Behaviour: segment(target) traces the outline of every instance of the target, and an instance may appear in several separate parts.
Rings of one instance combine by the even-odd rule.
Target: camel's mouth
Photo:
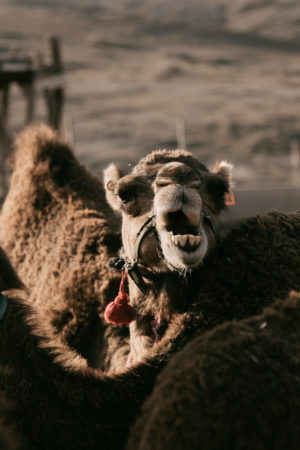
[[[195,268],[201,264],[207,252],[208,246],[208,240],[204,229],[202,225],[196,228],[178,226],[174,225],[171,230],[170,227],[161,230],[160,235],[161,247],[165,258],[171,267],[181,270]]]
[[[197,227],[185,226],[184,227],[177,224],[178,225],[168,226],[165,229],[171,233],[170,237],[175,246],[184,251],[190,252],[196,250],[199,246],[201,242],[202,238],[200,230]]]
[[[184,251],[191,252],[191,251],[195,251],[199,246],[201,242],[202,238],[200,235],[186,234],[172,234],[171,237],[172,242],[179,248]]]

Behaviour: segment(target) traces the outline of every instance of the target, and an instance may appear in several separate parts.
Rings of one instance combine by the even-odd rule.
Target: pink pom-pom
[[[124,290],[124,283],[126,278],[126,274],[125,270],[122,274],[122,278],[118,295],[113,302],[110,302],[107,306],[105,310],[104,317],[107,322],[117,325],[128,325],[134,318],[135,314],[134,309],[129,303],[129,299],[128,295]]]

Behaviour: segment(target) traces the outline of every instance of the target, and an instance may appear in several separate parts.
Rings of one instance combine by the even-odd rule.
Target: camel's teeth
[[[173,235],[171,238],[175,245],[183,247],[185,246],[188,240],[188,235],[181,235],[177,234],[179,235]]]
[[[184,246],[187,240],[187,235],[181,235],[177,234],[179,235],[172,235],[172,237],[171,238],[175,245],[180,246]]]
[[[197,236],[189,234],[188,236],[189,244],[191,247],[195,247],[195,246],[199,245],[200,242],[202,238],[201,236]]]
[[[197,247],[199,244],[202,238],[201,236],[197,236],[189,234],[190,235],[172,235],[171,238],[172,241],[175,245],[183,248],[184,247],[188,244],[191,247]]]
[[[180,235],[179,238],[179,242],[181,247],[184,247],[186,244],[188,239],[188,235]]]

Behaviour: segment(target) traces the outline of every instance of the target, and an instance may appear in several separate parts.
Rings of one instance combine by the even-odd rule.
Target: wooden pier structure
[[[56,37],[52,36],[48,41],[50,57],[45,57],[42,53],[32,56],[20,51],[13,51],[9,50],[0,52],[0,192],[0,197],[6,196],[7,188],[7,168],[6,161],[9,151],[11,143],[11,135],[9,131],[9,122],[10,88],[12,84],[17,84],[21,90],[25,103],[25,112],[24,125],[31,123],[34,119],[35,102],[37,89],[42,92],[45,102],[47,113],[47,123],[59,131],[62,120],[64,100],[64,71],[61,52],[60,40]]]

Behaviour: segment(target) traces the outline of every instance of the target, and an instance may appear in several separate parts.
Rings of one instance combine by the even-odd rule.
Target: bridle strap
[[[155,226],[155,215],[151,216],[152,217],[147,218],[137,234],[134,250],[134,257],[132,261],[132,265],[138,262],[140,254],[140,249],[141,243],[146,234]]]
[[[218,242],[218,238],[217,233],[215,227],[211,218],[212,217],[208,215],[203,212],[201,212],[201,214],[203,217],[203,219],[207,224],[210,228],[213,233],[216,243]]]
[[[117,270],[125,270],[140,290],[144,295],[148,292],[148,287],[145,282],[142,276],[138,267],[138,263],[140,256],[140,250],[141,244],[145,236],[155,225],[155,217],[154,215],[146,219],[137,234],[134,249],[134,258],[130,261],[126,258],[122,257],[110,258],[107,264],[108,267]]]
[[[148,292],[148,287],[145,282],[138,268],[138,263],[140,255],[140,249],[142,241],[147,233],[155,226],[155,215],[154,215],[146,219],[139,231],[136,238],[134,250],[134,258],[130,261],[125,261],[125,269],[131,278],[144,295]]]
[[[134,282],[136,285],[144,295],[148,292],[148,287],[145,282],[138,268],[137,263],[133,264],[132,266],[130,262],[126,262],[125,265],[125,269],[130,277]]]

